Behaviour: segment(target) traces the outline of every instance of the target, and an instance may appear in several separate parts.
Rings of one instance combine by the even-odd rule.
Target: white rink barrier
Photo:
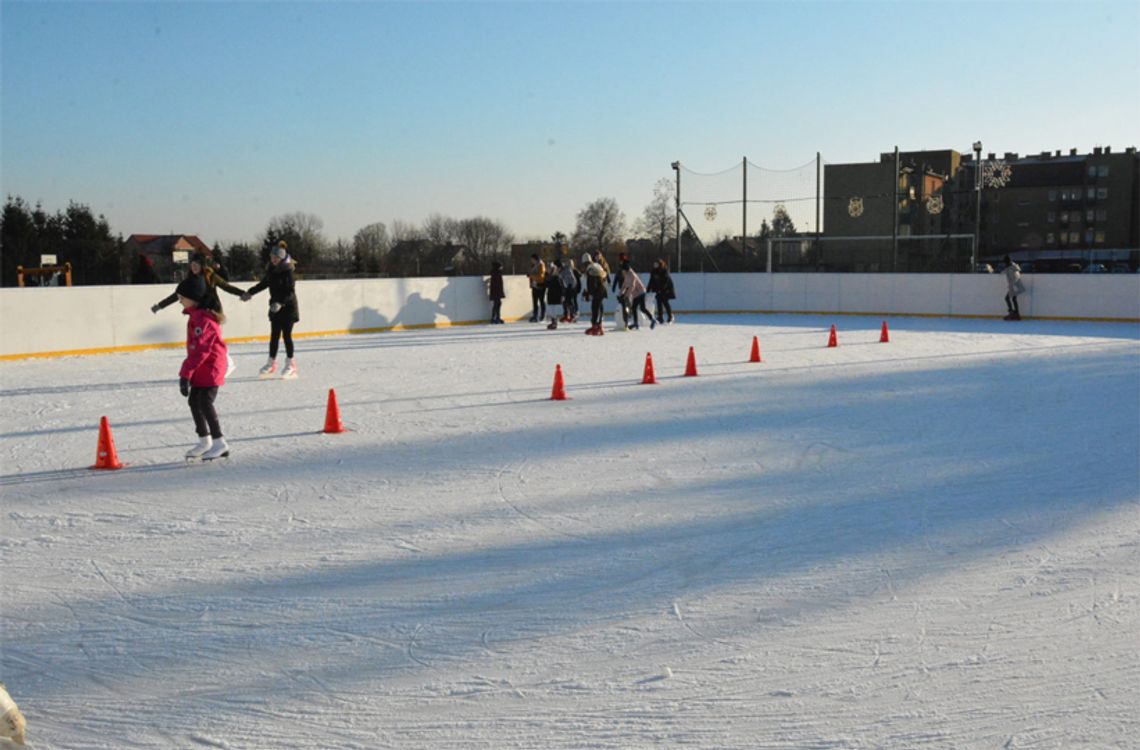
[[[1002,317],[1005,313],[1005,278],[999,274],[716,274],[684,273],[673,275],[677,295],[673,310],[685,314],[711,312],[796,313],[944,317]],[[177,303],[153,315],[148,308],[174,291],[174,284],[80,287],[0,288],[0,359],[113,352],[184,345],[185,320]],[[485,323],[490,315],[486,278],[473,277],[298,281],[297,288],[301,317],[294,337],[344,334]],[[1018,299],[1023,318],[1140,322],[1140,274],[1029,274],[1022,276],[1028,291]],[[263,340],[269,335],[267,290],[246,302],[220,291],[227,319],[223,329],[228,342]],[[504,279],[507,295],[501,312],[506,320],[527,319],[532,306],[526,277],[512,275]],[[611,293],[606,310],[615,307]],[[240,289],[253,284],[238,282]]]

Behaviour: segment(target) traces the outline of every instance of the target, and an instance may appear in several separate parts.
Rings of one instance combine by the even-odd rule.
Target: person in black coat
[[[674,286],[668,268],[667,263],[664,259],[660,259],[655,262],[651,271],[647,291],[655,293],[655,310],[657,322],[662,323],[666,322],[672,323],[674,319],[670,301],[675,298]]]
[[[295,291],[295,263],[288,253],[286,241],[281,241],[271,253],[270,262],[261,280],[244,294],[242,299],[246,301],[261,291],[268,288],[270,293],[269,316],[271,327],[268,362],[258,371],[261,377],[268,377],[275,373],[279,339],[284,339],[287,361],[282,377],[288,379],[297,378],[297,372],[292,335],[293,326],[300,320],[298,303]]]
[[[492,263],[489,284],[489,298],[492,303],[492,317],[490,322],[493,324],[500,324],[504,323],[501,317],[501,310],[502,300],[506,297],[503,276],[503,266],[501,262],[496,261]]]
[[[547,327],[549,331],[557,328],[558,321],[553,312],[553,307],[565,304],[563,300],[564,292],[563,285],[560,275],[562,268],[562,262],[560,258],[554,260],[546,276],[545,284],[546,302],[551,311],[550,322]]]

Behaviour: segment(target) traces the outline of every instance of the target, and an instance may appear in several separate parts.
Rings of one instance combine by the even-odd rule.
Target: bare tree
[[[282,240],[287,242],[289,254],[302,266],[315,266],[327,248],[327,242],[322,234],[323,222],[317,215],[301,212],[293,212],[275,217],[268,223],[262,242],[262,260],[267,263],[269,252]]]
[[[426,235],[420,227],[411,223],[400,220],[393,220],[391,228],[392,245],[401,242],[413,240],[425,239]]]
[[[471,268],[464,269],[469,273],[482,273],[491,261],[505,257],[509,252],[514,238],[504,225],[499,222],[486,217],[477,217],[456,222],[456,233],[458,241],[470,251]]]
[[[578,213],[576,225],[572,240],[573,248],[591,252],[604,252],[613,245],[621,241],[625,228],[625,217],[614,198],[599,198],[588,205]]]
[[[442,246],[457,241],[457,228],[459,221],[433,212],[423,223],[423,234],[434,246]]]
[[[327,271],[337,274],[354,273],[354,247],[343,239],[339,239],[329,246],[324,257],[324,263]]]
[[[387,228],[383,223],[378,222],[366,226],[357,231],[353,240],[353,262],[355,273],[377,273],[384,271],[384,263],[386,256],[392,245]]]
[[[657,248],[659,254],[665,255],[666,245],[676,239],[675,190],[673,182],[667,178],[660,178],[654,186],[653,197],[635,226],[635,231],[650,239]]]

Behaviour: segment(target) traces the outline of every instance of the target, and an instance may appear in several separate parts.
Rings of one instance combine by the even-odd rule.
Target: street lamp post
[[[675,271],[680,273],[681,269],[681,184],[680,161],[675,161],[670,164],[672,168],[676,173],[676,185],[675,208],[676,210],[675,223],[677,259]]]
[[[975,182],[976,200],[975,233],[971,257],[970,273],[974,273],[977,267],[978,257],[980,246],[982,189],[982,172],[981,163],[982,141],[975,141],[972,146],[975,153]]]

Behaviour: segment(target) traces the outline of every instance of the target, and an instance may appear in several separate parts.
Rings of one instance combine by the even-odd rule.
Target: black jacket
[[[294,265],[290,259],[274,265],[270,265],[260,281],[248,290],[248,294],[252,296],[265,289],[269,288],[271,310],[269,314],[270,319],[279,323],[296,322],[300,320],[298,303],[295,291]],[[275,303],[281,306],[276,313],[272,311],[272,307]]]

